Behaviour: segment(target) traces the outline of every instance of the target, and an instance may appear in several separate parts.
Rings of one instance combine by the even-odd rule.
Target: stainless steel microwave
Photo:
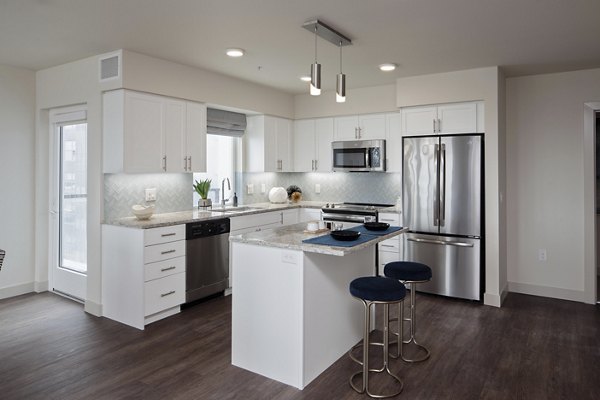
[[[362,172],[367,172],[372,171],[383,172],[386,170],[385,161],[385,140],[359,140],[355,141],[338,141],[332,142],[332,157],[333,163],[332,167],[333,171]]]

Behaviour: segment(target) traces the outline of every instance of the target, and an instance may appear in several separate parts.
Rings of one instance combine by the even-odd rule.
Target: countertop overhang
[[[235,243],[242,243],[260,246],[273,247],[306,252],[339,256],[343,256],[360,251],[382,241],[392,238],[408,231],[408,228],[402,228],[401,230],[385,235],[374,236],[373,240],[350,247],[341,247],[303,243],[303,240],[323,235],[323,233],[317,234],[305,233],[306,223],[300,223],[276,228],[257,232],[252,232],[240,235],[230,236],[230,242]]]

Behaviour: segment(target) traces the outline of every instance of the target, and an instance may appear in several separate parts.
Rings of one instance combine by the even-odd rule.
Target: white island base
[[[316,253],[231,241],[233,290],[232,323],[232,364],[286,384],[302,389],[344,354],[362,338],[364,311],[360,302],[349,294],[349,283],[356,277],[374,275],[375,246],[371,245],[367,247],[342,256]]]

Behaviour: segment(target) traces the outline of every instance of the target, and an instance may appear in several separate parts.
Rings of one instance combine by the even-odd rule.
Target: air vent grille
[[[110,57],[106,58],[100,60],[100,81],[110,80],[111,79],[115,79],[119,77],[119,64],[120,62],[118,54]]]

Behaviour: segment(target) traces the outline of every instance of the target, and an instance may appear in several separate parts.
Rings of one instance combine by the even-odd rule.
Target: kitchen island
[[[232,364],[281,382],[302,389],[360,340],[362,336],[363,312],[362,305],[348,293],[349,283],[356,277],[373,275],[375,270],[375,244],[403,233],[405,229],[379,236],[374,236],[373,240],[350,247],[343,247],[304,243],[303,240],[319,235],[304,232],[306,224],[297,224],[269,230],[230,237],[233,287],[232,326]]]

